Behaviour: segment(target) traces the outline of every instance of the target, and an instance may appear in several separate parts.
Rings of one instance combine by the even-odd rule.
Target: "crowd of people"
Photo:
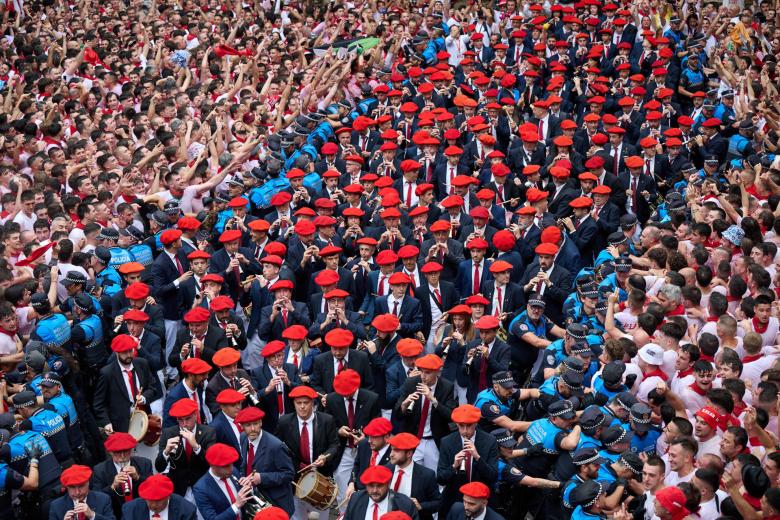
[[[99,520],[305,519],[386,520],[780,519],[780,305],[780,105],[777,64],[780,47],[777,0],[642,0],[637,2],[508,0],[342,1],[11,0],[0,4],[0,399],[0,519]]]

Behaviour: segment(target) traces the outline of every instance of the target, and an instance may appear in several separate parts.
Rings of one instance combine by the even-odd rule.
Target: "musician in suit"
[[[187,328],[178,332],[175,345],[168,358],[168,365],[179,369],[184,360],[191,357],[197,357],[213,365],[213,357],[217,350],[228,346],[228,340],[224,330],[217,326],[210,326],[211,313],[203,307],[196,307],[184,314],[183,320],[187,324]]]
[[[240,442],[240,475],[250,477],[255,488],[261,495],[283,509],[290,515],[294,514],[294,505],[292,489],[292,483],[296,474],[292,460],[292,456],[286,444],[263,428],[264,412],[256,407],[247,407],[239,412],[235,419],[243,429]]]
[[[192,489],[193,496],[199,512],[204,519],[215,520],[233,520],[240,515],[241,509],[249,500],[252,493],[252,484],[248,478],[239,478],[239,473],[234,464],[239,461],[238,451],[226,444],[216,443],[207,449],[205,457],[209,467],[208,471],[196,482]]]
[[[88,518],[92,520],[114,520],[115,516],[112,510],[111,498],[103,492],[90,490],[89,482],[93,472],[89,467],[80,465],[73,465],[63,471],[59,478],[67,494],[52,501],[48,513],[48,520],[61,520],[67,516],[69,512],[74,511],[70,518]]]
[[[291,300],[294,286],[293,282],[286,280],[280,280],[268,288],[274,300],[271,304],[264,306],[261,311],[259,325],[257,331],[259,338],[264,341],[282,340],[282,332],[288,327],[295,324],[300,324],[308,328],[311,324],[306,304]]]
[[[445,267],[433,261],[424,264],[420,270],[425,279],[415,291],[415,296],[420,302],[423,324],[422,331],[424,336],[431,341],[435,331],[433,325],[440,319],[442,314],[457,304],[458,297],[453,282],[441,280],[441,274]]]
[[[600,250],[595,249],[595,240],[599,230],[598,225],[590,215],[593,200],[589,197],[582,196],[573,200],[568,204],[573,210],[573,216],[564,218],[562,222],[569,237],[577,247],[580,253],[580,257],[584,265],[589,266],[593,264],[593,260]]]
[[[232,299],[224,294],[216,297],[209,302],[209,308],[213,313],[210,325],[221,328],[225,331],[226,336],[231,347],[238,350],[244,350],[247,345],[247,338],[245,333],[243,320],[236,316],[234,310],[236,305]]]
[[[203,294],[208,270],[211,255],[204,251],[196,250],[189,253],[187,257],[190,264],[190,268],[193,273],[192,277],[185,280],[180,284],[179,288],[182,293],[184,309],[190,309],[196,304],[196,300],[202,303],[207,297]]]
[[[434,238],[425,241],[420,249],[427,252],[425,262],[433,261],[437,262],[444,267],[442,274],[443,279],[454,279],[458,270],[459,263],[464,260],[463,247],[462,243],[450,237],[451,223],[445,220],[439,220],[430,225],[430,230]]]
[[[255,389],[252,385],[251,375],[243,369],[238,368],[238,364],[241,359],[241,353],[233,347],[224,347],[214,354],[212,361],[219,371],[210,378],[205,390],[206,405],[214,416],[221,409],[216,402],[216,396],[226,388],[232,388],[246,395],[244,405],[257,404],[257,397]]]
[[[552,166],[549,170],[553,180],[547,185],[546,190],[550,195],[547,210],[554,215],[555,219],[563,218],[571,214],[571,210],[569,203],[578,196],[579,191],[573,180],[570,179],[570,173],[568,169],[560,166]]]
[[[462,386],[467,388],[467,396],[468,402],[474,402],[478,393],[487,388],[491,385],[493,374],[508,370],[510,361],[510,350],[508,345],[496,337],[500,323],[497,317],[490,315],[484,315],[474,323],[474,327],[479,331],[480,337],[467,345],[466,355],[458,373],[458,383]]]
[[[178,495],[173,493],[174,489],[173,483],[167,476],[158,474],[149,477],[139,486],[138,493],[140,497],[124,504],[121,511],[121,517],[125,520],[148,520],[156,515],[169,520],[197,520],[197,509],[195,505]]]
[[[334,477],[339,490],[337,503],[341,503],[353,470],[356,453],[356,443],[363,438],[362,429],[368,424],[371,419],[380,415],[379,399],[377,394],[371,391],[360,388],[360,375],[352,369],[346,369],[336,375],[334,381],[334,391],[326,395],[324,411],[333,417],[337,428],[340,444],[338,453],[336,457],[338,464]]]
[[[216,441],[216,433],[212,427],[197,422],[198,405],[192,399],[182,398],[172,405],[169,412],[176,420],[178,424],[163,429],[159,443],[159,450],[154,463],[156,472],[166,474],[174,483],[174,490],[177,495],[185,496],[193,485],[208,471],[209,467],[205,457],[206,452]]]
[[[165,331],[166,357],[171,354],[180,325],[181,314],[184,308],[183,292],[178,290],[182,282],[192,277],[192,273],[189,269],[189,263],[182,249],[181,237],[182,231],[169,228],[161,233],[160,240],[163,246],[163,252],[157,256],[151,266],[152,282],[152,291],[156,300],[160,301],[163,308]],[[166,374],[172,378],[176,373],[169,369]]]
[[[118,431],[128,431],[131,409],[135,406],[148,405],[162,397],[159,379],[152,373],[146,360],[140,357],[135,357],[138,342],[136,338],[122,334],[112,339],[111,348],[116,355],[116,362],[111,362],[101,369],[96,387],[93,406],[98,426],[103,427],[109,434]]]
[[[481,290],[482,295],[490,302],[490,306],[485,310],[486,314],[496,316],[506,328],[516,314],[518,309],[522,308],[524,301],[524,295],[522,289],[518,284],[510,282],[512,271],[515,267],[509,262],[502,260],[495,260],[489,268],[494,280],[487,280]]]
[[[365,296],[360,308],[359,313],[364,316],[368,316],[368,322],[372,319],[375,314],[375,301],[377,296],[386,296],[389,292],[389,279],[395,270],[395,266],[398,261],[398,257],[394,250],[386,249],[376,254],[376,263],[380,269],[370,271],[366,276],[366,281]]]
[[[527,300],[532,293],[537,294],[546,305],[546,315],[554,322],[559,324],[563,322],[562,304],[571,292],[572,276],[569,271],[554,262],[559,249],[556,245],[548,243],[542,243],[534,249],[538,256],[538,262],[529,266],[521,283]]]
[[[482,518],[482,520],[504,520],[503,516],[496,512],[487,505],[490,494],[490,488],[481,482],[471,482],[461,486],[459,490],[463,497],[462,501],[454,503],[445,520],[459,520],[465,518]]]
[[[393,422],[400,425],[400,430],[417,436],[421,441],[413,459],[433,471],[438,467],[439,449],[439,441],[450,432],[449,425],[453,409],[457,406],[454,387],[454,383],[440,377],[444,362],[439,356],[430,354],[415,360],[419,375],[410,376],[401,388],[400,395],[393,413]]]
[[[326,245],[319,252],[320,257],[325,264],[325,269],[318,271],[311,276],[311,280],[315,282],[307,284],[309,288],[309,294],[313,293],[316,286],[316,280],[317,276],[324,271],[332,271],[338,275],[337,287],[353,295],[355,289],[353,276],[351,271],[339,265],[343,251],[341,247]]]
[[[147,321],[144,328],[164,339],[166,331],[165,326],[164,309],[158,305],[149,303],[150,299],[150,287],[146,284],[142,282],[134,282],[126,287],[123,291],[113,296],[122,295],[123,302],[114,301],[112,308],[114,319],[114,327],[119,324],[120,326],[116,333],[126,333],[126,327],[122,324],[124,320],[119,317],[129,310],[136,310],[144,312],[148,317]]]
[[[339,443],[336,425],[332,417],[324,412],[314,412],[314,400],[319,397],[317,393],[313,388],[306,386],[299,386],[290,391],[290,396],[294,401],[294,412],[286,414],[280,418],[277,427],[277,437],[285,443],[292,454],[293,466],[295,470],[299,471],[304,468],[313,467],[321,474],[331,477],[336,467],[336,459],[339,449]],[[296,518],[306,518],[310,512],[318,512],[309,504],[296,498],[294,498]]]
[[[394,492],[404,495],[410,498],[417,509],[421,520],[431,520],[438,511],[441,504],[441,496],[434,471],[417,463],[413,462],[413,455],[420,442],[418,438],[411,434],[403,432],[391,437],[388,442],[391,447],[389,470],[393,471],[393,477],[391,481],[391,487]]]
[[[265,430],[274,434],[279,418],[293,410],[293,403],[289,396],[290,390],[301,383],[299,379],[297,368],[291,363],[285,362],[287,353],[283,341],[270,341],[264,347],[261,353],[266,362],[251,371],[250,376],[253,388],[257,389],[257,397],[260,407],[266,412],[263,424]]]
[[[623,191],[627,197],[626,206],[625,206],[627,213],[635,214],[640,224],[644,224],[651,215],[650,201],[655,199],[657,190],[657,186],[654,180],[649,176],[642,174],[644,163],[640,157],[636,156],[629,156],[625,161],[628,171],[624,172],[619,175],[619,189]]]
[[[115,432],[108,437],[104,443],[104,447],[111,457],[94,466],[91,482],[91,487],[97,491],[101,491],[110,497],[113,511],[117,518],[122,518],[121,513],[122,506],[126,501],[139,496],[139,485],[153,474],[151,461],[144,457],[132,456],[132,450],[139,444],[132,435],[122,432]]]
[[[465,297],[480,293],[484,283],[492,278],[489,268],[491,261],[484,258],[488,248],[488,242],[482,237],[473,238],[466,244],[466,248],[470,251],[471,258],[460,263],[455,281],[455,288],[459,295]],[[478,272],[479,277],[475,278]]]
[[[363,340],[367,338],[367,333],[362,321],[361,316],[356,312],[352,311],[347,308],[347,303],[349,299],[350,293],[342,289],[337,288],[328,291],[323,296],[325,302],[328,310],[317,314],[315,320],[309,328],[309,339],[312,340],[319,337],[323,337],[328,332],[335,328],[343,328],[349,330],[359,340]]]
[[[627,171],[625,161],[626,157],[637,155],[637,152],[634,146],[624,142],[624,136],[626,132],[622,127],[615,126],[606,129],[609,136],[609,142],[599,154],[605,160],[605,169],[614,175],[619,176],[619,174]]]
[[[438,483],[444,486],[441,506],[439,516],[446,516],[453,504],[462,500],[461,485],[473,482],[478,482],[492,486],[498,477],[498,447],[494,436],[477,428],[477,424],[481,416],[480,410],[472,405],[464,404],[453,410],[452,419],[458,429],[441,440],[437,477]]]
[[[408,288],[411,283],[411,279],[407,275],[397,272],[391,275],[388,281],[389,282],[390,292],[387,296],[376,296],[374,307],[375,316],[386,314],[392,314],[399,318],[400,323],[398,334],[403,337],[411,337],[422,330],[422,317],[420,311],[421,308],[419,300],[406,294]]]
[[[149,316],[143,311],[132,308],[127,310],[121,315],[122,321],[122,326],[125,330],[125,333],[137,339],[139,343],[138,348],[138,355],[146,359],[152,372],[156,373],[165,367],[165,360],[160,336],[145,327],[149,322]]]
[[[354,465],[345,496],[350,497],[355,490],[365,488],[358,478],[368,467],[378,465],[383,466],[388,464],[390,460],[390,446],[388,442],[392,434],[393,424],[387,419],[380,416],[371,420],[363,429],[364,436],[357,444]]]
[[[190,399],[197,404],[199,421],[204,424],[210,422],[212,415],[206,404],[206,398],[203,384],[207,379],[212,366],[199,358],[188,358],[182,362],[181,369],[182,379],[167,392],[163,405],[163,429],[176,425],[176,419],[169,414],[172,405],[181,399]]]
[[[371,466],[361,474],[360,479],[367,489],[358,491],[351,496],[344,515],[343,520],[363,520],[370,515],[379,518],[384,514],[391,511],[400,511],[405,513],[414,520],[419,519],[418,511],[411,499],[406,496],[390,490],[390,482],[393,476],[391,470],[384,466]]]
[[[363,351],[350,348],[355,340],[353,334],[345,329],[333,329],[325,335],[325,345],[330,346],[330,352],[323,352],[315,357],[311,375],[311,385],[318,393],[327,394],[333,391],[333,381],[336,374],[348,368],[355,370],[360,376],[362,387],[373,391],[373,381],[368,354]]]
[[[604,185],[599,185],[594,187],[591,193],[594,203],[593,207],[591,211],[591,216],[598,226],[598,232],[594,239],[594,250],[598,252],[604,250],[607,246],[607,237],[618,230],[619,226],[620,212],[618,208],[611,200],[612,189],[608,186]]]
[[[245,398],[244,394],[232,388],[226,388],[217,395],[215,401],[219,408],[213,415],[213,419],[209,424],[215,431],[217,442],[228,445],[238,450],[240,449],[240,441],[241,433],[240,426],[236,419],[236,417],[241,408]]]
[[[212,256],[209,267],[209,272],[223,276],[226,282],[228,294],[234,301],[238,301],[243,293],[243,287],[241,283],[250,275],[262,275],[262,268],[255,258],[254,253],[251,249],[239,246],[242,240],[242,232],[237,229],[227,229],[219,236],[219,242],[223,245],[222,249],[217,250]]]

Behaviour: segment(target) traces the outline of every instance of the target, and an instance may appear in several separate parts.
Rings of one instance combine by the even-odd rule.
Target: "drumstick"
[[[316,460],[315,463],[313,463],[309,465],[304,467],[297,472],[300,473],[301,473],[315,466]],[[330,454],[321,455],[326,459],[330,457]]]

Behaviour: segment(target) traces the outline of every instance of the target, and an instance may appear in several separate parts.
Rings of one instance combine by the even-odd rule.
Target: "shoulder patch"
[[[521,473],[521,472],[518,468],[514,467],[513,466],[510,470],[511,473],[515,475],[520,475]]]
[[[497,405],[493,404],[491,405],[490,406],[490,411],[493,413],[498,414],[500,411],[499,407]]]
[[[529,328],[526,324],[520,324],[518,328],[519,328],[520,332],[523,333],[529,332],[530,329]]]
[[[555,356],[550,354],[550,355],[547,356],[546,360],[548,365],[553,365],[555,361]]]

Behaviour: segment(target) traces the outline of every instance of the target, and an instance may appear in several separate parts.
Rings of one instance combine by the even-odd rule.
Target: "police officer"
[[[103,324],[100,318],[94,314],[95,310],[93,300],[83,292],[73,297],[73,305],[74,323],[71,334],[72,351],[79,362],[84,376],[84,390],[86,398],[91,401],[99,371],[105,364],[108,357],[108,352],[104,343],[104,337]]]
[[[626,391],[618,394],[611,398],[607,404],[601,407],[602,411],[607,415],[607,426],[623,426],[628,420],[629,412],[632,406],[638,402],[637,398],[630,392]]]
[[[0,461],[0,518],[9,519],[14,517],[14,513],[12,509],[12,503],[13,491],[29,492],[34,491],[38,488],[39,476],[39,462],[37,458],[31,458],[29,464],[29,470],[24,473],[18,472],[11,467],[6,460]],[[10,432],[4,429],[0,431],[0,447],[6,445],[10,438]],[[8,454],[3,455],[6,459]]]
[[[74,459],[78,462],[83,460],[85,451],[84,438],[77,410],[73,400],[70,396],[63,391],[60,376],[54,372],[47,372],[41,380],[40,385],[41,391],[45,402],[53,408],[63,419],[67,427],[68,436],[73,452]]]
[[[579,441],[581,430],[580,426],[576,424],[577,418],[574,405],[569,400],[561,400],[551,404],[548,409],[548,417],[536,420],[532,422],[520,444],[520,449],[527,449],[533,446],[540,446],[542,450],[541,454],[528,453],[524,458],[518,460],[518,468],[524,473],[533,477],[547,477],[556,458],[562,451],[570,451],[575,449]],[[535,516],[543,509],[545,500],[537,493],[530,493],[523,491],[521,495],[522,501],[518,506],[520,517],[529,511]]]
[[[614,272],[609,274],[598,284],[598,292],[602,294],[614,292],[617,288],[619,291],[619,297],[618,302],[624,302],[628,299],[627,284],[630,272],[632,268],[632,262],[630,258],[626,256],[620,256],[614,260],[613,264],[614,268]],[[603,320],[596,328],[603,330]]]
[[[93,252],[91,266],[95,274],[95,284],[102,289],[102,295],[107,296],[110,302],[110,297],[122,290],[122,281],[121,277],[114,267],[110,265],[112,261],[112,253],[108,248],[101,246],[97,246]]]
[[[564,520],[570,519],[575,507],[572,503],[572,491],[578,486],[584,482],[596,479],[601,466],[605,461],[594,447],[578,449],[572,456],[572,462],[576,469],[576,473],[564,484],[563,488],[561,506]]]
[[[621,454],[630,448],[631,442],[634,435],[633,431],[627,430],[620,426],[608,426],[602,433],[600,439],[604,448],[600,452],[601,457],[611,463],[617,461]]]
[[[112,227],[103,227],[98,235],[98,239],[103,241],[102,246],[108,249],[110,256],[108,266],[116,270],[122,265],[133,261],[133,257],[128,250],[122,247],[118,247],[120,232],[116,229]]]
[[[577,358],[570,357],[565,359],[561,367],[560,375],[554,376],[546,380],[539,389],[540,397],[530,402],[526,409],[528,418],[534,420],[543,417],[553,403],[574,397],[577,399],[572,401],[576,408],[579,404],[584,392],[582,384],[583,380],[583,363]]]
[[[540,349],[545,348],[552,342],[547,337],[549,333],[558,338],[564,338],[564,330],[553,323],[549,318],[544,315],[546,304],[537,293],[532,293],[528,300],[526,310],[517,315],[511,322],[508,329],[508,337],[507,342],[510,347],[511,355],[510,369],[513,374],[515,380],[521,382],[522,387],[533,369]]]
[[[62,314],[53,314],[51,305],[46,294],[40,293],[36,293],[32,295],[30,304],[40,317],[33,331],[31,332],[30,339],[39,341],[48,348],[53,347],[68,347],[71,339],[71,328],[66,317]]]
[[[728,142],[728,150],[726,159],[730,161],[734,159],[745,159],[755,153],[752,142],[755,129],[751,119],[746,119],[739,123],[738,133],[731,136]]]
[[[25,354],[25,360],[26,371],[24,372],[24,376],[27,381],[24,385],[24,389],[34,392],[37,396],[41,396],[40,384],[45,368],[46,360],[42,353],[36,350],[32,350]]]
[[[630,445],[633,452],[640,453],[644,453],[648,456],[654,455],[656,451],[656,443],[661,434],[661,429],[651,423],[651,411],[650,407],[643,403],[637,403],[632,406],[630,410],[630,427],[634,434]]]
[[[629,492],[635,494],[642,494],[644,490],[637,478],[642,473],[643,463],[638,454],[626,449],[613,463],[608,461],[600,466],[596,479],[604,485],[605,493],[605,506],[609,509],[615,509],[628,496]]]
[[[603,514],[604,504],[604,486],[599,482],[595,480],[586,480],[574,488],[569,495],[569,501],[574,508],[571,516],[571,520],[585,520],[606,519],[607,517]]]
[[[596,403],[602,406],[604,405],[618,394],[622,392],[627,392],[628,388],[623,382],[623,375],[627,367],[624,362],[617,360],[605,365],[600,374],[594,377],[592,383],[592,390],[595,395],[594,399]]]
[[[562,452],[557,459],[552,474],[557,480],[566,481],[570,479],[577,473],[577,469],[573,454],[584,449],[592,449],[599,450],[603,448],[600,438],[605,426],[606,417],[602,411],[597,406],[591,405],[584,410],[579,419],[579,424],[582,430],[576,450],[569,452]]]
[[[38,491],[25,493],[20,496],[21,508],[24,518],[39,520],[41,505],[60,495],[61,491],[59,477],[62,469],[47,441],[41,434],[28,430],[21,429],[25,424],[20,424],[20,429],[16,431],[16,422],[13,413],[2,413],[0,417],[0,428],[5,429],[12,433],[8,443],[10,465],[13,470],[21,474],[28,474],[33,460],[37,460],[39,468]]]
[[[21,415],[23,419],[19,426],[21,430],[30,430],[41,434],[52,448],[58,462],[64,467],[68,467],[73,463],[72,452],[65,423],[61,416],[55,410],[42,407],[38,402],[35,393],[28,391],[23,391],[14,395],[12,401],[17,413]]]
[[[517,384],[509,371],[502,371],[494,374],[492,380],[492,387],[484,390],[478,394],[473,405],[480,409],[482,415],[479,423],[480,427],[488,431],[497,427],[504,428],[510,431],[521,431],[523,423],[517,420],[519,413],[519,404],[522,400],[538,398],[541,393],[536,389],[518,389]]]
[[[144,232],[140,229],[133,225],[131,225],[120,231],[120,234],[126,237],[130,244],[127,249],[132,261],[137,262],[147,268],[153,263],[154,257],[154,251],[150,245],[144,242]]]
[[[555,369],[561,364],[566,357],[571,356],[571,348],[577,341],[585,341],[588,330],[586,326],[580,323],[572,323],[567,326],[564,337],[553,341],[544,351],[542,357],[541,365],[539,370],[534,377],[533,382],[536,386],[540,386],[544,381],[555,373]]]

